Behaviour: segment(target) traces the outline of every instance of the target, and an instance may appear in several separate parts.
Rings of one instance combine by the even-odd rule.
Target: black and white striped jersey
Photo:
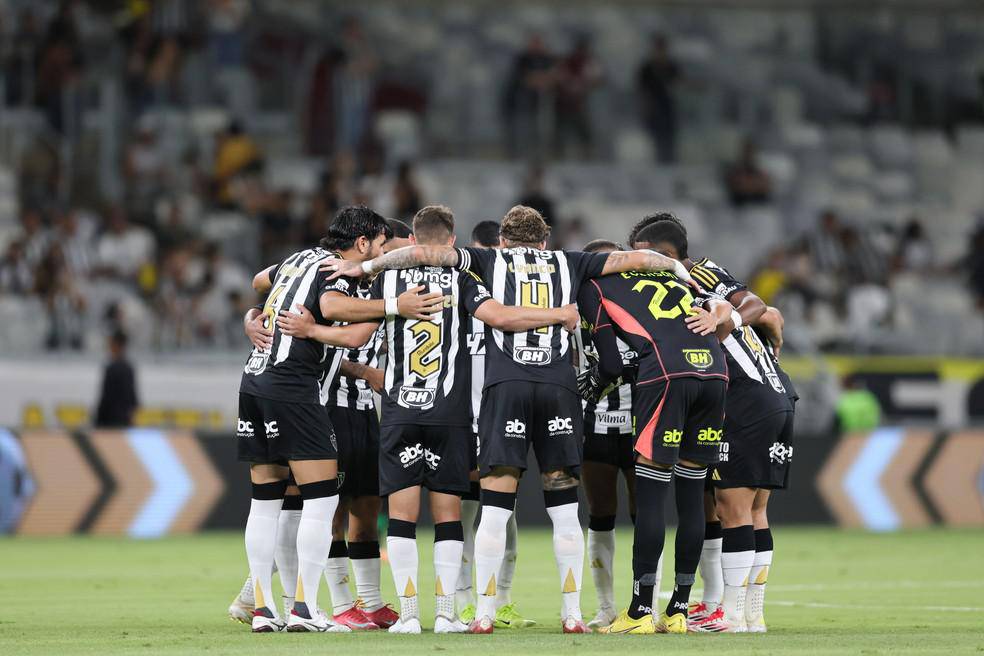
[[[329,405],[357,410],[373,410],[375,406],[373,390],[365,380],[348,377],[340,373],[333,375],[326,370],[324,381],[328,386],[326,392]],[[337,356],[336,351],[341,353],[336,366],[336,370],[346,361],[375,368],[379,365],[379,351],[385,335],[385,328],[381,325],[364,346],[358,349],[329,349],[329,357]],[[369,299],[370,294],[368,285],[360,285],[355,294],[360,298]]]
[[[459,268],[472,270],[479,275],[489,288],[494,299],[507,306],[558,308],[573,302],[585,280],[601,275],[609,254],[572,251],[543,251],[531,248],[521,247],[504,249],[459,248]],[[571,337],[562,326],[555,325],[517,333],[511,333],[487,327],[486,334],[487,358],[485,388],[505,381],[518,380],[562,385],[576,392],[576,380],[572,357]]]
[[[632,387],[629,382],[614,389],[596,404],[582,399],[585,432],[600,435],[633,435],[632,416]],[[597,350],[592,343],[590,328],[587,322],[582,321],[581,326],[575,337],[577,341],[577,349],[580,356],[578,370],[583,371],[588,365],[588,353],[597,356]],[[638,356],[626,342],[616,336],[616,342],[624,365],[628,365],[636,361]]]
[[[727,414],[730,420],[745,426],[773,413],[790,409],[790,396],[783,382],[789,378],[782,372],[771,348],[755,329],[748,325],[735,329],[722,343],[727,361],[730,380],[727,399]],[[693,278],[702,289],[716,293],[729,301],[738,292],[747,290],[747,286],[733,277],[726,269],[705,257],[696,261],[690,271]]]
[[[422,267],[385,271],[374,280],[371,290],[372,298],[393,298],[418,285],[426,287],[426,292],[441,292],[445,298],[443,312],[434,319],[426,321],[406,319],[399,316],[386,317],[385,325],[387,350],[384,391],[382,398],[381,425],[403,424],[448,425],[467,426],[471,424],[471,354],[467,346],[471,326],[470,317],[491,295],[475,274],[449,267]]]
[[[482,396],[485,378],[486,357],[485,338],[486,327],[484,323],[476,318],[472,317],[467,342],[468,350],[471,357],[471,403],[472,431],[477,435]]]
[[[293,309],[297,305],[306,306],[318,324],[331,324],[322,316],[319,300],[330,284],[327,280],[328,273],[319,272],[319,266],[333,254],[321,248],[311,248],[294,253],[279,264],[270,276],[272,287],[263,306],[267,324],[273,328],[272,347],[268,350],[253,349],[246,362],[240,388],[241,392],[275,400],[307,404],[324,403],[319,382],[323,375],[327,357],[327,347],[313,340],[297,339],[283,334],[276,325],[275,318],[280,311]]]

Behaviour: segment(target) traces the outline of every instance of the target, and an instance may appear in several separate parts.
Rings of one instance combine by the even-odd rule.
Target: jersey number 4
[[[546,309],[550,307],[549,300],[549,286],[546,282],[523,281],[520,284],[520,303],[521,307],[540,308]],[[545,326],[534,331],[538,334],[549,334],[550,328]]]

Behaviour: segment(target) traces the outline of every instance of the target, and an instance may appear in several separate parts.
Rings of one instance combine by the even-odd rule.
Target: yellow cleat
[[[616,617],[614,621],[609,625],[598,629],[598,633],[609,634],[631,634],[635,635],[648,634],[656,634],[656,629],[652,615],[647,613],[643,618],[635,619],[627,615],[627,610],[622,610]]]
[[[687,617],[684,613],[676,613],[670,616],[663,614],[656,626],[655,630],[660,633],[685,634],[688,632]]]

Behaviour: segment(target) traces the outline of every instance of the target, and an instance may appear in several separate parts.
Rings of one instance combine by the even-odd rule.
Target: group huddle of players
[[[243,318],[253,347],[245,366],[239,394],[238,457],[250,463],[252,497],[245,538],[250,575],[229,611],[257,632],[375,630],[420,634],[417,524],[422,489],[426,487],[434,524],[435,633],[484,633],[528,625],[509,595],[516,562],[515,498],[532,447],[538,464],[559,576],[561,627],[565,633],[765,632],[764,593],[773,550],[766,509],[770,491],[786,487],[790,463],[795,393],[777,358],[782,342],[782,317],[712,260],[689,257],[686,227],[670,213],[649,214],[632,229],[626,246],[598,239],[578,251],[545,250],[550,228],[535,209],[516,205],[501,221],[478,224],[470,247],[455,248],[454,215],[446,206],[425,206],[407,227],[360,206],[340,209],[320,246],[302,250],[255,275],[253,286],[266,300]],[[620,471],[626,481],[634,530],[631,602],[619,613],[613,593],[614,533]],[[672,485],[677,512],[673,589],[666,608],[658,608],[667,499]],[[598,614],[585,624],[579,604],[586,544],[578,515],[578,486],[584,486],[589,508],[588,557],[598,596]],[[388,501],[387,553],[399,600],[399,612],[381,599],[378,519],[382,496]],[[317,608],[322,574],[331,590],[332,613]],[[689,602],[698,566],[705,585],[701,602]],[[276,570],[284,591],[282,615],[270,587]],[[349,588],[350,561],[357,595]]]

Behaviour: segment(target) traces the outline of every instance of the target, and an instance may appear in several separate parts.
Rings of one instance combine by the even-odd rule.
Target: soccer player
[[[670,215],[646,227],[637,238],[640,243],[682,260],[701,287],[722,296],[735,306],[739,321],[723,340],[731,380],[726,399],[726,416],[720,459],[712,477],[716,514],[720,517],[721,537],[720,569],[723,579],[722,597],[705,597],[703,617],[695,617],[691,629],[704,632],[764,632],[764,593],[773,551],[773,541],[767,518],[767,503],[772,490],[786,488],[792,456],[794,404],[798,398],[789,378],[779,365],[775,349],[782,344],[782,316],[775,308],[769,308],[724,268],[705,258],[694,261],[689,259],[686,229],[676,218]],[[717,567],[709,562],[704,581],[716,579]]]
[[[579,309],[588,319],[599,356],[598,370],[581,376],[591,381],[585,387],[595,396],[623,372],[623,359],[615,339],[623,339],[639,356],[633,399],[634,423],[636,429],[635,462],[637,512],[633,550],[633,601],[602,632],[643,634],[659,632],[685,633],[690,589],[693,585],[703,538],[703,488],[708,464],[716,462],[723,421],[727,371],[719,343],[714,336],[717,326],[730,320],[731,306],[720,300],[705,298],[694,299],[690,289],[669,272],[646,273],[632,272],[593,280],[578,296]],[[673,595],[658,623],[654,621],[654,588],[665,535],[664,506],[673,477],[678,518],[675,554],[675,585]]]
[[[582,456],[582,411],[578,397],[569,335],[557,327],[512,331],[489,326],[486,333],[487,357],[485,387],[480,414],[482,517],[476,536],[475,557],[479,595],[476,619],[468,626],[471,633],[492,633],[495,614],[496,578],[504,558],[506,525],[514,510],[518,482],[527,464],[528,450],[532,445],[538,461],[547,511],[554,525],[553,543],[560,581],[562,630],[566,633],[588,633],[579,609],[584,553],[583,531],[578,520],[577,484]],[[653,252],[595,253],[544,250],[550,229],[536,209],[517,205],[506,214],[500,227],[500,250],[423,246],[399,249],[366,263],[336,262],[325,264],[339,275],[358,275],[425,265],[473,269],[489,286],[494,299],[507,306],[559,308],[573,301],[586,279],[629,270],[674,270],[685,281],[690,276],[680,263]]]
[[[472,429],[475,446],[470,488],[469,492],[462,496],[462,521],[464,533],[464,545],[462,563],[457,583],[456,598],[460,619],[469,624],[475,617],[475,600],[473,590],[474,539],[480,504],[479,471],[477,461],[479,445],[478,438],[478,427],[485,373],[485,326],[479,319],[472,317],[468,345],[472,358]],[[517,562],[518,529],[514,512],[506,526],[506,551],[497,579],[495,628],[523,628],[534,625],[535,621],[523,617],[512,600],[511,595],[512,582]],[[499,248],[499,222],[487,220],[477,224],[471,234],[473,248]]]
[[[625,477],[630,515],[635,521],[635,492],[631,382],[624,382],[596,402],[584,400],[584,462],[582,466],[582,481],[588,502],[589,526],[587,546],[589,566],[594,580],[599,607],[595,618],[588,624],[589,628],[597,629],[612,624],[617,614],[614,597],[615,524],[617,509],[619,471]],[[578,346],[581,361],[580,370],[585,371],[597,358],[597,351],[592,344],[588,320],[582,320]],[[594,240],[584,247],[584,252],[611,252],[622,250],[618,244],[607,240]],[[623,341],[615,338],[625,367],[634,366],[638,354]],[[662,564],[661,558],[654,588],[657,596]]]

